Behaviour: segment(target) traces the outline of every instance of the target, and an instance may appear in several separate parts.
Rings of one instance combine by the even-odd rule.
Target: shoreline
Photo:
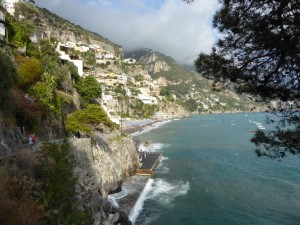
[[[136,214],[140,209],[137,208],[141,207],[139,202],[139,200],[144,192],[146,187],[152,176],[153,175],[140,175],[136,174],[127,178],[122,185],[122,189],[120,192],[110,195],[109,196],[110,202],[113,206],[117,207],[124,212],[125,212],[128,217],[132,217],[132,214]],[[146,130],[151,127],[153,127],[153,129],[157,129],[160,123],[168,122],[174,119],[169,119],[167,120],[157,120],[141,125],[137,125],[122,129],[123,132],[129,135]],[[135,143],[138,151],[140,143],[134,138]],[[158,124],[158,126],[152,126],[156,124]],[[133,215],[134,219],[137,215]],[[158,160],[158,165],[160,162]],[[148,131],[151,132],[151,130]]]
[[[139,211],[141,209],[134,209],[141,207],[139,202],[139,200],[143,193],[146,187],[148,182],[152,177],[150,174],[149,176],[133,175],[124,181],[122,186],[122,190],[125,189],[125,191],[128,189],[132,190],[123,197],[116,199],[119,209],[125,212],[128,217],[132,217],[132,213],[137,213],[135,210]],[[153,129],[157,129],[159,126],[156,127],[155,124],[163,123],[168,121],[172,121],[179,118],[175,118],[171,118],[167,120],[154,120],[148,123],[142,124],[144,125],[133,125],[129,127],[121,129],[128,135],[131,135],[135,133],[144,131],[151,132],[151,129],[147,131],[147,128],[153,127]],[[245,112],[225,112],[203,113],[199,113],[191,114],[191,116],[201,115],[226,114],[236,114],[241,113],[245,114],[250,113],[263,113],[261,112]],[[140,144],[136,139],[135,141],[138,151]],[[189,117],[180,118],[181,119],[187,119],[191,117]],[[140,180],[137,182],[133,180]],[[140,121],[136,121],[136,124]]]

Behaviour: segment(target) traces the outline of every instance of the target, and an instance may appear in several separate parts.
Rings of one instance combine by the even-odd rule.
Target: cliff
[[[118,220],[122,221],[122,224],[130,224],[130,223],[126,215],[122,212],[112,208],[107,202],[107,195],[110,193],[120,189],[124,179],[133,174],[138,165],[138,155],[135,146],[131,137],[122,136],[119,132],[116,131],[110,134],[96,135],[94,139],[89,138],[71,139],[70,140],[77,162],[75,169],[75,173],[78,177],[78,185],[77,189],[80,190],[80,197],[83,205],[87,205],[91,207],[92,216],[95,221],[94,224],[113,224]]]

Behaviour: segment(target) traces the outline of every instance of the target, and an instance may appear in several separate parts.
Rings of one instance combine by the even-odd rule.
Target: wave
[[[176,197],[187,194],[190,188],[189,182],[184,183],[183,181],[179,181],[178,183],[174,184],[172,184],[162,179],[149,179],[144,189],[132,210],[131,211],[129,217],[133,224],[134,224],[141,211],[142,211],[145,200],[150,199],[157,201],[161,204],[168,206],[172,206],[169,204],[172,203]]]
[[[165,148],[170,145],[166,144],[160,143],[151,143],[147,146],[146,146],[143,144],[140,145],[138,149],[138,151],[157,152],[155,151],[160,150]]]
[[[133,224],[135,223],[136,219],[143,208],[143,205],[147,195],[150,191],[152,187],[152,185],[154,181],[153,179],[149,179],[144,188],[142,192],[134,206],[131,211],[129,215],[129,218]]]
[[[169,173],[170,170],[169,169],[166,165],[166,161],[168,161],[168,157],[163,156],[160,158],[160,162],[159,165],[158,165],[156,170],[160,172],[158,173],[165,174]]]
[[[108,195],[108,200],[111,204],[113,206],[118,208],[119,206],[117,200],[123,198],[129,194],[129,193],[133,191],[131,190],[130,189],[130,188],[126,186],[122,186],[122,191],[120,191],[120,192]]]
[[[164,205],[170,205],[176,197],[187,194],[190,188],[189,182],[184,183],[183,181],[179,181],[178,183],[174,184],[168,182],[162,179],[156,179],[153,184],[153,186],[148,196],[149,199],[153,199]]]

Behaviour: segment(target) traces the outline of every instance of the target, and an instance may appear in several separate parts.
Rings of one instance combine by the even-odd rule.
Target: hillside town
[[[81,38],[75,38],[69,34],[65,37],[55,35],[53,30],[48,29],[44,21],[42,26],[35,30],[30,38],[32,42],[37,43],[42,39],[47,39],[54,36],[57,38],[56,45],[56,50],[62,62],[72,62],[76,67],[80,77],[94,76],[101,86],[102,94],[98,102],[106,112],[112,121],[118,124],[124,121],[137,120],[144,119],[136,116],[129,112],[130,105],[125,106],[127,112],[124,112],[124,106],[125,102],[120,100],[120,96],[124,96],[128,99],[135,99],[145,105],[157,106],[155,112],[150,116],[152,119],[161,120],[188,116],[189,112],[176,102],[192,99],[196,105],[191,111],[198,112],[212,112],[216,111],[225,112],[227,107],[230,112],[234,107],[239,111],[240,106],[238,102],[241,100],[236,94],[230,92],[230,98],[237,102],[230,106],[227,105],[229,100],[222,99],[215,93],[209,91],[207,87],[200,88],[195,86],[195,84],[190,84],[189,91],[179,100],[177,93],[161,94],[170,85],[188,85],[189,79],[176,81],[168,80],[164,77],[152,78],[151,73],[163,72],[171,69],[170,65],[164,61],[158,59],[156,55],[152,54],[148,58],[144,58],[139,61],[134,58],[125,58],[121,48],[117,49],[100,41],[86,41]],[[20,2],[24,2],[28,4],[34,4],[34,1],[14,0],[1,0],[2,5],[0,15],[0,38],[3,40],[7,39],[8,33],[5,26],[5,11],[13,17],[15,13],[15,3]],[[170,102],[167,108],[165,102]]]

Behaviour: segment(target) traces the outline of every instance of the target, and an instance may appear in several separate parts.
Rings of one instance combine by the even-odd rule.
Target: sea
[[[130,218],[134,225],[300,225],[300,156],[290,155],[281,160],[262,157],[258,158],[255,153],[256,146],[250,142],[254,130],[262,129],[266,131],[273,129],[273,125],[266,124],[266,117],[270,114],[260,113],[237,113],[232,114],[195,115],[190,118],[179,120],[166,121],[162,123],[153,125],[147,129],[133,134],[134,138],[141,143],[146,142],[150,143],[147,147],[143,146],[143,151],[157,151],[162,152],[163,157],[151,178],[146,181],[144,188],[130,213]]]

